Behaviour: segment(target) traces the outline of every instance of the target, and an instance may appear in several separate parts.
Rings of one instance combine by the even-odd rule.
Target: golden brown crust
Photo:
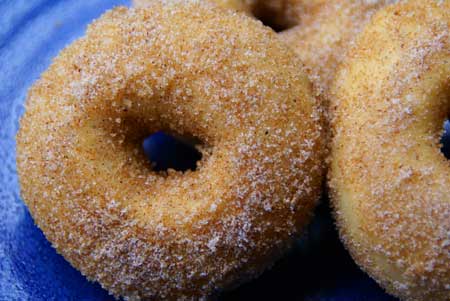
[[[450,1],[429,1],[411,0],[387,7],[377,13],[358,39],[338,74],[332,89],[332,124],[333,134],[331,164],[329,175],[329,184],[338,225],[344,242],[357,262],[389,292],[405,300],[450,300],[450,164],[440,151],[439,141],[443,122],[450,112]]]
[[[306,76],[300,72],[301,64],[296,55],[279,42],[275,33],[248,17],[194,1],[172,1],[163,5],[156,1],[147,9],[115,8],[89,26],[86,36],[65,49],[30,90],[17,139],[17,163],[23,197],[36,222],[57,250],[87,277],[98,282],[116,296],[121,295],[130,300],[147,299],[198,299],[256,276],[287,248],[308,220],[319,194],[322,180],[324,143],[322,110],[318,101],[312,94],[311,85]],[[164,175],[151,171],[139,146],[142,138],[157,130],[198,137],[205,144],[205,151],[197,170],[183,173],[171,171]]]

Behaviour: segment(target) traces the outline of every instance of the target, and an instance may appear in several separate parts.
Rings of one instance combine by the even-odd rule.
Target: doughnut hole
[[[199,171],[203,161],[207,160],[212,151],[211,141],[210,137],[197,136],[195,131],[178,131],[169,126],[169,121],[161,117],[161,120],[157,121],[151,118],[141,118],[140,115],[145,113],[139,111],[138,105],[135,112],[134,109],[122,110],[121,105],[118,105],[118,110],[112,114],[113,118],[103,119],[107,121],[95,127],[103,129],[103,135],[112,136],[115,146],[112,148],[116,150],[109,156],[121,156],[123,161],[133,162],[135,173],[150,173],[164,178],[169,177],[172,171],[180,173]]]
[[[441,151],[447,159],[450,159],[450,121],[448,118],[444,123],[443,127],[445,128],[441,137],[441,145],[442,143]]]
[[[256,1],[254,5],[250,9],[251,14],[257,19],[261,21],[265,25],[272,28],[275,32],[279,32],[287,30],[299,24],[288,14],[290,10],[283,1]]]
[[[168,169],[172,169],[183,172],[189,170],[195,171],[197,167],[197,162],[201,160],[202,155],[196,147],[202,143],[199,140],[194,138],[176,137],[162,131],[159,131],[147,137],[143,140],[142,145],[145,155],[151,163],[153,171],[167,171]]]

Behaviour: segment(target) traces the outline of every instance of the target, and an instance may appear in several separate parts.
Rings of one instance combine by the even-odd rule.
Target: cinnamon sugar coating
[[[332,89],[332,128],[333,132],[331,165],[329,180],[335,212],[342,239],[356,261],[389,292],[405,300],[450,300],[450,163],[440,151],[439,143],[443,123],[450,113],[450,1],[432,1],[410,0],[389,6],[377,13],[358,39],[338,74]]]
[[[348,50],[353,44],[356,37],[377,11],[387,5],[397,2],[397,0],[202,0],[201,1],[214,3],[219,6],[237,11],[243,12],[255,18],[263,18],[282,29],[279,33],[280,38],[299,55],[305,66],[305,70],[308,74],[319,92],[328,98],[329,89],[334,79],[337,68],[344,59]],[[133,4],[138,7],[149,5],[156,0],[134,0]]]
[[[309,219],[319,195],[324,171],[323,164],[324,149],[323,112],[319,100],[313,96],[311,84],[301,70],[301,61],[277,37],[272,31],[244,15],[196,1],[156,1],[144,9],[129,9],[121,7],[109,11],[90,25],[85,36],[63,50],[30,90],[17,138],[17,163],[22,195],[35,221],[59,253],[91,280],[97,281],[111,293],[129,300],[156,299],[203,299],[257,276],[291,245]],[[158,173],[152,170],[141,148],[141,139],[158,130],[199,139],[203,156],[195,171]]]
[[[214,4],[224,8],[246,13],[248,15],[258,19],[262,18],[283,30],[299,24],[305,13],[315,7],[322,4],[326,0],[200,0],[198,1]],[[135,7],[144,7],[160,0],[133,0],[132,2]]]
[[[395,0],[316,0],[308,2],[308,6],[302,1],[290,1],[297,2],[297,9],[292,10],[298,12],[292,16],[297,21],[292,21],[296,26],[280,33],[280,38],[298,54],[304,63],[307,71],[311,79],[317,87],[319,91],[329,97],[328,93],[338,67],[345,57],[348,50],[353,43],[355,38],[371,18],[373,14],[386,5],[395,2]]]
[[[213,3],[223,8],[249,13],[250,13],[251,7],[251,3],[255,0],[199,0],[208,3]],[[152,3],[156,1],[161,1],[159,0],[133,0],[132,2],[134,7],[146,7],[144,6],[152,5]]]

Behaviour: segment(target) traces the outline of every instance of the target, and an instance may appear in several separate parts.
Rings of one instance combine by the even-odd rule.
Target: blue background
[[[28,88],[48,66],[60,50],[84,32],[87,24],[110,7],[123,4],[129,5],[128,1],[109,1],[101,0],[79,1],[66,1],[20,0],[0,1],[0,300],[114,300],[97,284],[88,282],[82,275],[57,254],[34,223],[20,197],[15,162],[15,134],[18,128],[18,120],[24,109],[23,102]],[[329,211],[327,201],[325,197],[318,209],[317,214],[305,237],[298,242],[293,250],[269,271],[256,280],[222,296],[221,300],[246,300],[250,299],[271,300],[355,300],[395,300],[384,292],[355,265],[339,241]],[[175,141],[160,132],[144,143],[147,152],[163,166],[174,157],[178,159],[175,164],[182,165],[188,151],[182,148],[173,149]]]

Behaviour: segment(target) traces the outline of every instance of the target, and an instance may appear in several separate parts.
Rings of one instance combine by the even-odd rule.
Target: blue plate
[[[97,284],[89,282],[57,253],[35,225],[20,197],[15,162],[15,135],[18,128],[18,121],[24,109],[23,104],[28,88],[48,66],[60,50],[84,32],[87,24],[111,7],[124,4],[129,5],[128,1],[114,0],[67,1],[21,0],[4,1],[0,2],[0,159],[2,163],[0,167],[0,300],[114,300]],[[375,300],[395,300],[386,294],[355,265],[339,241],[330,216],[326,198],[324,199],[308,232],[282,260],[258,279],[222,296],[222,300],[274,299],[287,300],[341,300],[349,301]],[[164,166],[171,160],[165,157],[169,152],[178,165],[186,164],[182,159],[193,154],[187,149],[183,150],[171,137],[159,133],[150,138],[144,145],[154,161],[160,160],[160,165]]]

